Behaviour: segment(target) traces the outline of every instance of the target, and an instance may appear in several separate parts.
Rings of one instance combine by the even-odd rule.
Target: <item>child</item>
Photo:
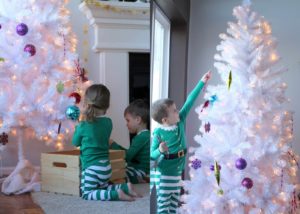
[[[175,103],[170,99],[162,99],[155,102],[152,107],[152,118],[161,125],[153,131],[153,136],[151,148],[151,160],[158,160],[162,153],[163,158],[158,162],[156,168],[151,173],[151,183],[155,183],[157,191],[157,213],[175,213],[178,206],[181,184],[181,175],[184,169],[185,163],[186,146],[185,133],[184,129],[186,118],[195,101],[205,84],[211,78],[211,72],[207,72],[189,95],[181,110],[178,112]]]
[[[96,84],[87,88],[85,95],[85,108],[83,121],[80,122],[76,127],[72,141],[73,146],[80,146],[81,172],[81,184],[82,198],[88,200],[125,200],[132,201],[137,194],[132,190],[132,184],[128,183],[115,185],[109,185],[108,183],[112,172],[109,157],[109,140],[112,129],[112,123],[111,119],[105,116],[106,112],[109,107],[110,97],[110,92],[104,85]]]
[[[124,114],[128,129],[131,134],[136,134],[133,138],[130,145],[129,149],[126,149],[114,142],[111,143],[111,149],[119,149],[126,150],[126,160],[127,164],[126,171],[127,177],[130,182],[134,184],[139,183],[145,183],[146,181],[147,175],[149,175],[150,149],[150,132],[147,128],[149,119],[149,107],[143,100],[139,99],[134,101],[125,109]]]

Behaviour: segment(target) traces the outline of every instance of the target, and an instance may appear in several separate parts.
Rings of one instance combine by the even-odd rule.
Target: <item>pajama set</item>
[[[164,154],[162,159],[157,164],[156,168],[151,169],[150,180],[150,188],[154,185],[156,186],[157,194],[157,213],[161,214],[176,213],[179,201],[181,186],[181,175],[185,166],[185,155],[187,151],[186,146],[185,127],[184,129],[186,118],[200,92],[204,86],[204,82],[200,81],[189,95],[184,105],[179,113],[180,121],[175,125],[167,127],[161,126],[157,128],[153,131],[151,149],[151,160],[156,161],[160,158],[161,154],[159,150],[159,144],[162,142],[166,142],[169,152]]]
[[[92,122],[82,121],[77,125],[73,136],[72,143],[75,147],[80,147],[81,173],[81,198],[88,200],[117,200],[119,199],[117,191],[118,189],[122,189],[128,195],[128,187],[126,183],[124,184],[111,185],[108,183],[111,176],[112,171],[110,162],[109,157],[109,139],[111,134],[112,128],[112,122],[110,118],[102,116],[97,118]]]
[[[127,151],[126,152],[126,159],[127,165],[126,170],[126,174],[129,181],[134,184],[142,182],[149,173],[150,168],[149,164],[150,160],[150,134],[149,130],[142,130],[135,136],[133,138],[130,145],[129,149],[126,149],[121,146],[115,142],[112,143],[111,148],[112,149],[118,150],[118,149]]]

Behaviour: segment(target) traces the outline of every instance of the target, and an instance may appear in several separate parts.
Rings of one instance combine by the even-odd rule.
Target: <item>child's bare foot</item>
[[[119,199],[125,201],[133,201],[136,200],[132,197],[124,193],[123,190],[119,189],[117,190],[119,198]]]
[[[134,197],[143,197],[135,191],[132,183],[127,183],[129,191],[129,195],[133,196]]]

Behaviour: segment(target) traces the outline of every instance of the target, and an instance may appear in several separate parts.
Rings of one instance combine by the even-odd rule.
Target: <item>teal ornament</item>
[[[58,93],[62,93],[64,90],[64,83],[60,81],[59,81],[56,86],[57,91]]]
[[[79,118],[80,114],[80,110],[77,106],[73,105],[74,106],[69,106],[66,111],[66,116],[69,120],[70,119],[74,121],[77,121]]]
[[[214,102],[218,100],[218,99],[217,95],[212,95],[209,99],[210,103],[213,104],[214,104]]]

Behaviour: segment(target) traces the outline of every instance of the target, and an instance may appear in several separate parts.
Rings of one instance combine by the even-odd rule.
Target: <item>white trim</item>
[[[0,170],[0,174],[2,169],[3,175],[8,175],[12,173],[15,168],[16,167],[2,167]],[[34,169],[39,172],[40,172],[40,166],[34,166]]]
[[[177,125],[173,125],[169,126],[158,125],[158,127],[166,131],[173,131],[177,129],[179,127]]]
[[[159,99],[167,98],[169,94],[169,64],[170,42],[170,21],[163,13],[155,3],[154,1],[153,4],[152,28],[151,43],[151,87],[150,98],[152,103]],[[151,119],[151,130],[154,130],[158,125],[158,123]],[[157,39],[158,33],[163,34],[163,39]],[[162,49],[162,52],[157,52],[160,50]],[[152,91],[155,89],[157,91]]]

